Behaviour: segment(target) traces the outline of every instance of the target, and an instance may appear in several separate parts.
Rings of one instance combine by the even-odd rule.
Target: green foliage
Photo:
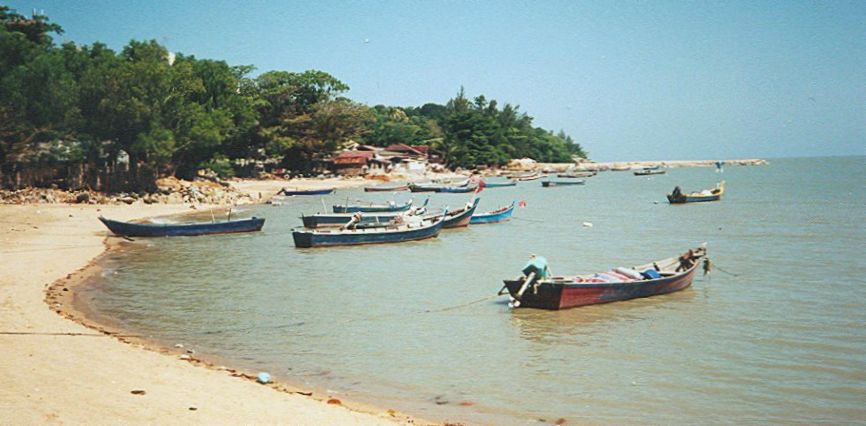
[[[52,34],[62,34],[62,28],[41,15],[25,18],[8,7],[0,5],[0,178],[11,168],[82,164],[87,169],[122,177],[114,189],[150,187],[157,176],[171,174],[191,179],[200,168],[209,168],[225,178],[234,174],[236,160],[273,160],[297,171],[309,171],[351,141],[385,147],[394,144],[427,145],[453,167],[499,166],[514,158],[530,157],[540,161],[570,161],[573,156],[586,157],[582,147],[561,131],[557,134],[533,127],[531,117],[508,104],[500,108],[496,101],[480,96],[469,100],[462,90],[445,105],[429,103],[419,107],[366,106],[342,97],[350,87],[328,73],[316,69],[302,72],[270,71],[251,77],[255,67],[171,53],[156,41],[131,41],[118,53],[101,43],[53,45]],[[128,170],[120,161],[128,158]]]

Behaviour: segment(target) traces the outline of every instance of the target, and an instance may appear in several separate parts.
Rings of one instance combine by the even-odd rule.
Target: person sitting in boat
[[[361,222],[362,216],[362,212],[357,212],[352,215],[352,216],[349,222],[345,224],[345,225],[341,227],[342,230],[349,229],[355,229],[357,225]]]
[[[399,214],[395,216],[394,216],[390,223],[393,225],[398,226],[404,223],[404,219],[403,215],[399,215]]]
[[[694,264],[695,252],[691,249],[687,250],[689,251],[679,257],[679,265],[676,270],[676,272],[685,271],[691,268]]]
[[[672,192],[672,197],[676,199],[681,197],[682,194],[681,189],[679,186],[675,186],[675,187]]]

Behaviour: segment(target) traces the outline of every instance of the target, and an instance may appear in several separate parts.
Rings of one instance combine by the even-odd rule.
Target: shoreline
[[[95,217],[102,213],[123,220],[195,212],[185,204],[123,205],[32,204],[0,206],[3,227],[7,228],[2,255],[4,267],[0,274],[0,302],[4,308],[0,316],[3,326],[0,345],[10,349],[0,370],[8,382],[0,392],[0,399],[12,409],[8,420],[15,424],[55,422],[89,423],[95,412],[101,422],[142,423],[200,422],[205,423],[279,423],[289,421],[295,424],[424,424],[428,422],[392,410],[315,394],[285,383],[258,384],[250,372],[218,366],[191,353],[180,359],[183,349],[173,349],[144,338],[122,334],[122,330],[94,321],[76,309],[76,287],[98,272],[98,261],[124,243],[112,240]],[[275,193],[281,188],[258,181],[246,184],[258,191]],[[367,180],[358,180],[348,187],[364,184]],[[130,392],[144,390],[141,396]]]

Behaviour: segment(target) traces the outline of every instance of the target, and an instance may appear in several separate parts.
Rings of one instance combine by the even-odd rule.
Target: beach
[[[0,205],[2,245],[0,256],[0,345],[3,349],[0,373],[4,379],[0,392],[0,410],[6,424],[168,424],[191,423],[216,424],[339,424],[368,425],[415,421],[395,412],[368,407],[346,407],[347,402],[329,398],[325,395],[305,396],[281,385],[261,385],[230,369],[195,367],[195,354],[185,361],[176,353],[149,347],[140,341],[106,333],[67,319],[74,316],[67,298],[46,296],[46,290],[56,281],[55,292],[74,292],[76,271],[80,271],[106,250],[107,230],[95,219],[99,214],[122,221],[191,211],[187,204],[137,204],[131,205],[89,205],[55,204]],[[244,189],[268,197],[286,185],[285,181],[259,181],[241,185]],[[303,184],[312,187],[321,182]]]

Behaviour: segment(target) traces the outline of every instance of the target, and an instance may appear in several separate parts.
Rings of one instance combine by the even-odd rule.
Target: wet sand
[[[86,268],[109,246],[122,239],[106,238],[109,234],[96,219],[99,214],[121,220],[182,213],[191,209],[186,205],[92,205],[35,204],[22,206],[0,204],[0,345],[3,349],[0,366],[3,384],[0,388],[0,409],[6,424],[72,423],[77,424],[164,424],[187,423],[222,424],[340,424],[363,425],[420,422],[385,408],[363,406],[321,395],[306,396],[306,392],[281,384],[262,385],[254,382],[250,373],[215,367],[188,354],[181,359],[181,349],[160,348],[133,336],[124,336],[102,325],[89,323],[72,305],[75,285],[95,270]],[[259,191],[266,197],[280,188],[263,182],[250,182],[245,189]],[[284,187],[286,181],[272,181]]]

